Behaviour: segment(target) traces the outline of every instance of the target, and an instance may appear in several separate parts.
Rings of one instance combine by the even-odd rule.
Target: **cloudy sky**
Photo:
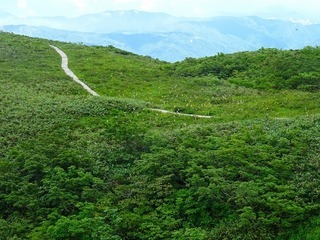
[[[316,21],[320,21],[320,15],[316,11],[320,6],[320,0],[0,0],[0,9],[11,13],[18,16],[64,16],[73,17],[89,13],[94,13],[113,10],[136,10],[152,12],[163,12],[174,16],[193,17],[210,17],[220,15],[254,15],[264,17],[281,17],[299,19],[308,19]]]

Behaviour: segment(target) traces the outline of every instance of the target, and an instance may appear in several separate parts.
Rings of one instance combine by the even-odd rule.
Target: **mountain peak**
[[[140,15],[157,16],[163,16],[172,17],[169,15],[164,13],[154,12],[138,11],[140,10],[131,9],[133,10],[122,10],[108,11],[108,10],[101,13],[100,14],[100,15],[109,16],[127,16]],[[89,14],[92,15],[97,15],[95,14]]]
[[[190,19],[180,18],[161,13],[153,13],[134,10],[126,10],[124,11],[108,11],[76,17],[71,19],[61,18],[23,18],[10,23],[11,17],[0,17],[0,23],[6,31],[6,25],[14,25],[21,24],[36,26],[45,26],[56,29],[72,31],[60,34],[56,31],[18,27],[14,30],[11,26],[10,31],[33,36],[65,41],[80,42],[96,45],[113,45],[124,50],[169,61],[178,61],[188,57],[201,57],[215,54],[219,52],[228,53],[258,49],[262,47],[267,48],[296,49],[309,45],[318,45],[320,32],[320,25],[304,25],[290,21],[271,19],[266,19],[255,16],[223,16],[206,19]]]

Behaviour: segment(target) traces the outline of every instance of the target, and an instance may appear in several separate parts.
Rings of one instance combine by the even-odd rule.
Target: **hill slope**
[[[177,66],[128,53],[115,48],[89,47],[41,40],[0,33],[0,89],[0,122],[0,236],[5,239],[234,239],[319,239],[319,168],[320,125],[318,92],[305,92],[289,89],[269,91],[238,87],[218,75],[186,77],[182,76],[183,65]],[[148,111],[145,107],[157,105],[173,107],[168,96],[181,105],[185,103],[187,95],[195,95],[191,103],[197,106],[189,109],[197,112],[206,111],[217,106],[217,119],[197,119]],[[60,57],[48,44],[57,45],[69,55],[70,68],[102,96],[93,98],[64,74],[60,66]],[[215,95],[211,107],[202,104],[202,100]],[[263,108],[271,108],[272,112],[262,112]],[[165,95],[170,88],[172,95]],[[285,97],[290,101],[281,102]]]

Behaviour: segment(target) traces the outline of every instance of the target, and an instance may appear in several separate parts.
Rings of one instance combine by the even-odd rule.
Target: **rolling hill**
[[[319,179],[320,118],[319,75],[320,53],[318,48],[309,47],[299,50],[262,49],[258,51],[223,54],[197,59],[189,58],[182,62],[170,63],[141,56],[113,47],[90,46],[31,38],[7,33],[0,33],[0,201],[0,236],[4,239],[238,239],[319,239],[320,184]],[[57,46],[68,55],[70,67],[77,76],[101,95],[93,97],[71,80],[61,69],[61,58],[49,45]],[[149,111],[156,107],[178,112],[211,115],[210,120]]]

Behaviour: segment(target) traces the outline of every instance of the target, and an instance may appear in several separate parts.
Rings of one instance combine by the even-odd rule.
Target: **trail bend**
[[[83,82],[69,69],[68,64],[68,58],[67,56],[62,50],[55,46],[51,45],[50,45],[61,57],[62,61],[61,66],[65,73],[69,76],[76,82],[79,84],[87,91],[92,95],[94,96],[98,96],[100,95],[93,90],[86,84]]]
[[[69,69],[68,64],[68,56],[59,48],[55,46],[51,45],[48,46],[52,47],[61,57],[62,61],[61,66],[65,73],[69,76],[76,82],[81,85],[84,89],[92,95],[95,96],[101,96],[93,90],[86,84],[83,82]],[[171,114],[175,115],[192,117],[197,118],[212,118],[212,116],[200,115],[192,114],[188,114],[176,112],[160,109],[152,108],[148,108],[148,110],[153,111],[154,111],[166,114]]]

